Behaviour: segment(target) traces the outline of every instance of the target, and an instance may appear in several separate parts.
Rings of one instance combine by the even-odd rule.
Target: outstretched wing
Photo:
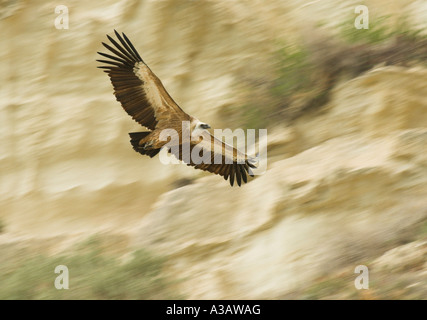
[[[121,104],[125,111],[136,121],[140,124],[152,130],[154,130],[158,122],[162,120],[168,121],[172,117],[177,115],[184,119],[189,117],[176,103],[167,92],[159,79],[144,62],[133,45],[123,32],[121,36],[115,29],[116,36],[120,44],[111,37],[107,35],[113,46],[103,43],[104,47],[109,50],[111,54],[99,52],[97,53],[110,60],[96,60],[107,65],[97,67],[104,69],[109,76],[113,85],[116,98]]]
[[[229,179],[230,185],[233,186],[235,180],[240,187],[242,182],[247,183],[247,175],[253,176],[252,168],[256,168],[257,160],[254,158],[250,157],[233,147],[214,137],[207,131],[203,131],[200,135],[200,140],[191,142],[189,147],[190,151],[190,155],[183,155],[182,153],[185,148],[183,147],[179,149],[179,154],[175,156],[184,162],[189,166],[223,176],[225,180]]]

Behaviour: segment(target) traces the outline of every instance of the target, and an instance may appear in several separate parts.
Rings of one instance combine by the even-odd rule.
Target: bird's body
[[[251,168],[255,168],[256,160],[241,152],[211,135],[208,130],[209,125],[184,112],[168,93],[159,79],[144,62],[126,35],[115,32],[120,44],[107,35],[114,47],[104,43],[102,44],[114,55],[98,52],[101,55],[111,60],[96,60],[107,65],[98,67],[105,69],[111,80],[116,98],[121,104],[125,111],[137,122],[148,129],[149,131],[130,133],[131,143],[135,151],[148,156],[153,157],[159,153],[162,147],[167,145],[175,156],[190,166],[216,174],[221,175],[233,185],[235,179],[240,187],[242,181],[247,182],[247,174],[253,175]],[[199,163],[185,153],[184,150],[195,151],[209,154],[210,161]],[[173,141],[163,138],[167,132],[176,133],[177,138],[175,142],[179,148],[173,148]]]

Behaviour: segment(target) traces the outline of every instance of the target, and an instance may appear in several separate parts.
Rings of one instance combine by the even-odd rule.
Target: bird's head
[[[194,132],[196,131],[210,129],[211,127],[210,128],[209,124],[199,121],[201,120],[195,119],[192,124],[192,131]]]
[[[205,131],[211,127],[206,123],[200,121],[196,119],[191,123],[190,129],[191,131],[191,135],[192,139],[198,140],[203,134]]]

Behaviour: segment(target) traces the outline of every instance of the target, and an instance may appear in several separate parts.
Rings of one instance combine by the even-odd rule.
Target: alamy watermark
[[[354,22],[354,25],[356,29],[369,29],[369,10],[367,6],[363,5],[358,5],[357,7],[356,5],[354,12],[357,14],[359,14],[356,18]]]
[[[214,129],[213,137],[207,130],[190,130],[190,121],[182,121],[181,135],[174,129],[170,128],[162,130],[159,137],[159,141],[166,141],[159,154],[160,161],[164,164],[180,164],[179,158],[186,163],[192,163],[196,165],[207,164],[232,164],[236,162],[244,165],[247,159],[256,163],[257,168],[252,173],[257,176],[265,173],[267,166],[267,129],[247,129],[246,131],[240,128],[233,131],[230,129]],[[236,141],[236,148],[234,148],[234,141]]]
[[[57,275],[59,272],[59,274],[55,279],[54,284],[55,288],[59,290],[64,289],[69,289],[69,271],[67,266],[63,265],[57,265],[54,271]]]
[[[362,289],[369,289],[369,270],[367,266],[363,265],[359,265],[355,267],[354,273],[359,274],[355,279],[354,282],[355,288],[359,290]]]
[[[69,18],[68,7],[64,5],[59,5],[55,7],[55,14],[59,15],[55,18],[54,23],[56,29],[69,29]]]

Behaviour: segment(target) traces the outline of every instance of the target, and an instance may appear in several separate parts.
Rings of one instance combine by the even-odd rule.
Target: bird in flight
[[[104,65],[98,67],[104,70],[109,76],[114,89],[114,95],[121,104],[124,110],[137,122],[149,130],[147,131],[129,133],[133,149],[142,155],[146,155],[152,158],[158,154],[162,147],[168,147],[168,152],[189,166],[222,176],[225,180],[229,179],[231,187],[236,180],[238,186],[247,182],[247,175],[253,176],[252,168],[256,168],[257,159],[249,156],[210,134],[208,130],[210,126],[183,111],[167,92],[160,80],[145,63],[129,39],[124,33],[120,34],[114,29],[118,42],[108,35],[107,36],[112,45],[102,42],[103,46],[111,52],[107,53],[97,52],[108,60],[102,59],[96,60]],[[201,153],[204,155],[202,160],[191,156]],[[165,132],[170,134],[171,140],[165,139]],[[176,133],[179,138],[174,140],[171,133]]]

